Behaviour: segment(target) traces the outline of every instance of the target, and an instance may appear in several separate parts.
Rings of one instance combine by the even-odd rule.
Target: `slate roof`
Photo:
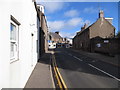
[[[88,28],[92,27],[95,23],[101,22],[101,19],[103,18],[99,18],[98,20],[89,26],[85,29],[79,32],[78,31],[78,35],[87,30],[90,30]],[[104,22],[105,20],[107,24],[108,22],[110,26],[111,25],[115,30],[115,27],[109,22],[104,18],[103,17]]]
[[[50,31],[50,35],[54,38],[58,39],[62,39],[62,38],[59,34],[51,32]]]

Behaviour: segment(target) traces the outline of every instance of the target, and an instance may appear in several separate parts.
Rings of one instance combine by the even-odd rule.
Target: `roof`
[[[91,27],[101,19],[103,19],[101,18],[98,19],[98,20],[85,29],[77,33],[79,34],[76,35],[80,35],[81,33],[87,31],[85,30],[89,30],[90,26]],[[114,29],[115,27],[113,25],[104,18],[103,18],[108,24],[112,26]]]
[[[51,32],[50,33],[50,34],[53,38],[62,39],[62,38],[59,34]]]

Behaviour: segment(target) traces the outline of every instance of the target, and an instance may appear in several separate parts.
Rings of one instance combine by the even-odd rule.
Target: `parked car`
[[[66,44],[66,48],[71,48],[72,46],[72,44]]]

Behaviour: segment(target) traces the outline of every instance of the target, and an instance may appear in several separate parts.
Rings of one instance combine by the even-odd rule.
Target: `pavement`
[[[120,67],[120,60],[119,62],[120,55],[115,55],[114,57],[110,56],[100,53],[93,53],[80,50],[76,50],[71,48],[70,50],[75,51],[73,52],[77,52],[88,57],[96,59],[110,64]]]
[[[50,61],[51,51],[49,51],[43,55],[40,60],[35,67],[27,83],[26,84],[25,88],[55,88],[52,76],[51,66],[50,65]]]

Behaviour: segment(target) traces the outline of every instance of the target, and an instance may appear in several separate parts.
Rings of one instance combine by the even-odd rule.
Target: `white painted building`
[[[113,24],[113,18],[104,18],[111,24]]]
[[[3,88],[24,88],[25,85],[35,66],[37,62],[37,49],[36,45],[37,37],[37,14],[35,9],[34,2],[31,1],[33,0],[0,0],[0,43],[1,41],[0,46],[0,89]]]
[[[72,38],[67,38],[67,41],[70,43],[68,44],[72,44]]]

